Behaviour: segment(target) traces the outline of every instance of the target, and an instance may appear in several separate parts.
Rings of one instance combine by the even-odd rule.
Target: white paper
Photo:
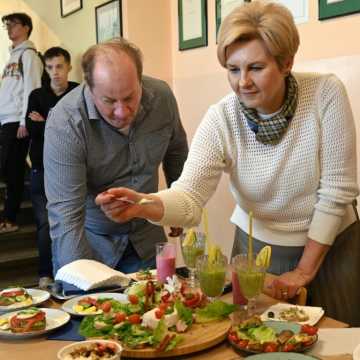
[[[198,38],[202,36],[202,23],[201,0],[183,0],[182,5],[182,10],[183,18],[182,16],[183,26],[183,41],[185,41]]]
[[[352,354],[357,345],[360,343],[360,328],[340,328],[334,329],[320,328],[318,332],[318,341],[310,351],[310,354],[319,355],[331,355],[348,354]]]
[[[288,8],[291,12],[294,18],[296,24],[304,23],[309,21],[309,11],[308,0],[275,0],[279,3],[280,3]]]
[[[127,286],[129,282],[129,278],[121,272],[113,269],[102,263],[93,260],[81,259],[82,260],[77,260],[65,265],[59,269],[55,277],[55,280],[60,280],[76,286],[81,289],[86,291],[91,289],[95,289],[100,287],[115,286]]]

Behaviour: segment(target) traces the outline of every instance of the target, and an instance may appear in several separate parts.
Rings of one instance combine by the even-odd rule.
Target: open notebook
[[[85,291],[98,288],[102,288],[114,286],[120,286],[124,287],[128,285],[130,278],[122,272],[115,270],[104,264],[94,260],[80,259],[65,265],[59,269],[55,277],[55,280],[63,281],[69,284],[71,284]]]

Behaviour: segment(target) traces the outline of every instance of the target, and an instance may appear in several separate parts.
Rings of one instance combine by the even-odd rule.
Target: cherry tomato
[[[158,308],[164,311],[166,311],[167,307],[168,309],[169,304],[167,303],[162,302],[162,304],[161,302],[158,306]]]
[[[185,298],[186,298],[184,302],[183,302],[185,306],[190,307],[195,307],[200,303],[201,299],[199,292],[194,294],[186,294]]]
[[[310,335],[315,335],[317,333],[318,329],[315,327],[307,324],[303,324],[301,328],[301,332],[306,333],[306,334],[312,336]]]
[[[276,352],[278,349],[278,347],[276,343],[269,343],[265,345],[264,352]]]
[[[126,314],[121,312],[117,313],[115,315],[114,323],[120,323],[126,320]]]
[[[285,352],[290,352],[294,350],[295,349],[295,345],[290,343],[286,344],[285,343],[283,350]]]
[[[110,301],[105,301],[105,302],[101,304],[101,310],[105,313],[109,312],[110,311],[112,306]]]
[[[165,312],[165,311],[161,309],[159,309],[155,311],[155,315],[157,319],[161,319],[163,316]]]
[[[238,343],[239,340],[236,334],[237,333],[229,333],[228,338],[231,342]]]
[[[238,343],[239,347],[242,348],[246,348],[249,342],[249,340],[240,340]]]
[[[141,316],[138,314],[131,314],[133,315],[129,315],[127,319],[131,324],[140,324],[141,322]]]
[[[0,295],[3,297],[10,297],[21,296],[25,294],[24,290],[18,290],[16,291],[12,291],[4,292]]]
[[[139,300],[137,295],[131,294],[133,295],[128,295],[128,300],[129,300],[131,304],[138,304]]]

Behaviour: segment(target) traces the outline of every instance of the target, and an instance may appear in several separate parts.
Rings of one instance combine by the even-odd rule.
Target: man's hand
[[[20,125],[17,131],[17,138],[20,139],[27,137],[29,135],[27,130],[25,126],[21,125]]]
[[[154,221],[159,221],[163,216],[164,210],[162,201],[157,196],[153,195],[142,194],[126,188],[112,188],[98,195],[95,200],[95,203],[100,206],[107,217],[116,222],[123,223],[129,221],[134,218],[142,218]],[[153,200],[151,203],[139,204],[141,199],[149,199]]]
[[[44,122],[45,120],[45,118],[39,113],[35,111],[31,111],[33,112],[30,112],[28,116],[32,121],[39,122]]]

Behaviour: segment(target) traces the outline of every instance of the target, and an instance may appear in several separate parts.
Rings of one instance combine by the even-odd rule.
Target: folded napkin
[[[117,287],[124,287],[128,285],[130,280],[128,276],[121,272],[113,269],[106,265],[94,260],[80,259],[82,260],[77,260],[65,265],[59,269],[55,277],[55,280],[64,282],[64,283],[73,285],[77,288],[86,291],[93,289]]]
[[[71,319],[69,322],[55,331],[51,333],[47,336],[47,340],[53,340],[74,341],[81,341],[86,339],[83,336],[79,335],[79,328],[81,321],[82,320],[75,319]]]

